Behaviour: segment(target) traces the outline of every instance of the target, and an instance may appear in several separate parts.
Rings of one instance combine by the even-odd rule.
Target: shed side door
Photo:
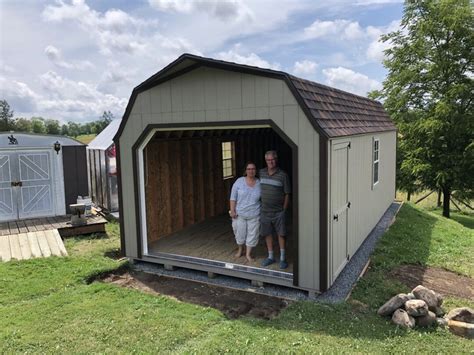
[[[6,221],[15,220],[18,218],[17,201],[17,190],[12,186],[16,183],[15,180],[14,172],[12,168],[12,163],[14,162],[15,154],[3,153],[5,154],[0,154],[0,221]]]
[[[348,259],[348,220],[347,216],[349,204],[348,197],[348,162],[349,142],[333,144],[331,159],[331,210],[332,232],[331,236],[332,264],[332,281],[334,281],[347,263]]]
[[[51,158],[50,151],[39,151],[32,153],[19,153],[18,158],[20,178],[22,185],[20,189],[19,208],[19,218],[27,218],[41,216],[47,216],[54,215],[53,196],[52,197],[53,185],[53,181],[51,165]]]

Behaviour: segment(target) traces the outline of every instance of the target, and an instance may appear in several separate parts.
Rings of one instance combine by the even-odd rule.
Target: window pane
[[[374,183],[377,183],[379,178],[379,170],[378,172],[379,167],[379,163],[377,162],[375,163],[374,164]]]

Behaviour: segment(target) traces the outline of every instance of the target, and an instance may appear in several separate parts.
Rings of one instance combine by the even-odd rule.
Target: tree
[[[76,136],[80,135],[80,128],[78,124],[73,122],[68,122],[68,131],[69,135],[73,137],[78,137]]]
[[[7,101],[2,99],[1,101],[0,99],[0,131],[7,131],[11,129],[11,120],[14,114],[15,113],[11,110],[10,106]]]
[[[405,4],[400,30],[381,37],[383,41],[391,43],[391,48],[386,50],[387,59],[384,64],[388,71],[380,96],[385,106],[396,122],[403,142],[404,159],[401,165],[427,188],[433,189],[441,189],[443,193],[443,215],[448,218],[452,191],[473,189],[474,181],[474,133],[473,81],[474,65],[472,48],[474,48],[473,13],[469,0],[408,0]]]
[[[45,134],[47,132],[46,129],[45,122],[44,118],[40,117],[32,117],[31,120],[32,127],[32,131],[35,133]]]
[[[98,134],[109,125],[112,120],[114,119],[114,115],[109,111],[104,111],[100,119],[100,120],[95,122],[95,133]]]
[[[61,127],[61,135],[68,136],[69,134],[69,132],[68,125],[64,124]]]
[[[54,134],[56,135],[60,133],[60,124],[58,120],[48,119],[44,121],[46,132],[49,134]]]
[[[16,118],[13,122],[13,128],[15,131],[24,132],[32,132],[32,124],[30,120],[26,118],[24,118],[20,117],[22,118]]]

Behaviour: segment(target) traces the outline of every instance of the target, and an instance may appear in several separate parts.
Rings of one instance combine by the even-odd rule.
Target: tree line
[[[52,119],[46,119],[42,117],[35,117],[27,118],[21,117],[13,118],[14,114],[6,100],[0,100],[0,131],[7,131],[26,132],[42,134],[46,134],[63,135],[72,137],[76,137],[80,135],[98,134],[111,122],[114,117],[110,111],[104,111],[101,117],[95,121],[83,123],[78,123],[70,121],[65,124],[61,124],[58,120]]]

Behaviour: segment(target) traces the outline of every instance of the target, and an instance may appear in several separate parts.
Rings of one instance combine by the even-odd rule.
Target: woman
[[[229,213],[232,218],[232,226],[238,248],[236,257],[242,256],[244,243],[246,246],[246,257],[249,262],[253,261],[251,254],[252,249],[257,245],[259,236],[260,220],[260,199],[261,195],[260,182],[256,175],[256,165],[252,162],[247,162],[245,169],[244,176],[237,179],[233,185],[231,190],[230,203],[230,209]]]

